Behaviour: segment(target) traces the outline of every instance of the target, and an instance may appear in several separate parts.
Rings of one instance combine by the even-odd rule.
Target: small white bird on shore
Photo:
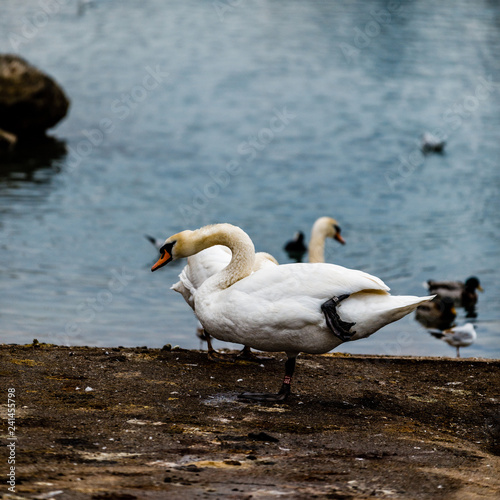
[[[475,342],[477,335],[472,323],[467,323],[461,326],[456,326],[446,330],[428,330],[435,337],[442,340],[451,346],[456,347],[457,358],[460,358],[459,348],[469,346]]]

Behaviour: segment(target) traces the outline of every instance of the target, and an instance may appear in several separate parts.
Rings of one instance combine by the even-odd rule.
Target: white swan
[[[293,264],[270,266],[252,273],[255,260],[254,246],[248,235],[239,228],[228,224],[218,224],[191,231],[184,231],[167,238],[161,250],[161,257],[152,267],[153,272],[173,260],[193,255],[211,246],[220,244],[231,248],[232,256],[229,265],[203,282],[194,293],[197,316],[208,333],[220,340],[239,343],[264,351],[285,351],[288,357],[285,367],[285,377],[278,395],[242,394],[242,398],[272,401],[284,400],[288,397],[297,355],[301,352],[318,354],[328,352],[342,343],[367,337],[383,326],[401,318],[432,297],[392,296],[388,293],[389,288],[378,278],[363,272],[331,264]]]

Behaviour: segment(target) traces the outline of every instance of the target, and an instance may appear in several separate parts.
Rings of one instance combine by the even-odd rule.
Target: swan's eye
[[[334,225],[334,228],[338,235],[339,234],[341,233],[341,229],[338,225]]]
[[[167,251],[171,256],[172,252],[172,249],[176,242],[176,239],[175,241],[168,243],[165,244],[159,249],[160,253],[163,256]]]

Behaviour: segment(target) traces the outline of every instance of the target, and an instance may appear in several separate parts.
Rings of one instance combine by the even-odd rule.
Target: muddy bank
[[[2,414],[0,468],[3,478],[8,478],[9,435],[6,417],[9,389],[15,389],[15,496],[4,479],[0,491],[2,498],[32,498],[127,500],[136,499],[223,499],[308,498],[343,499],[384,498],[413,499],[479,499],[500,497],[500,461],[499,374],[500,360],[425,358],[405,358],[339,355],[299,356],[291,397],[285,404],[251,404],[238,401],[237,394],[244,391],[276,391],[280,386],[283,373],[283,356],[276,355],[258,363],[208,361],[206,352],[136,348],[76,348],[43,346],[0,346],[0,379]]]

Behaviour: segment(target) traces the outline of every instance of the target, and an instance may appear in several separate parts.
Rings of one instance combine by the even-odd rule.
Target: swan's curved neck
[[[324,254],[326,234],[325,228],[314,223],[311,233],[310,241],[308,246],[309,260],[310,263],[325,263]]]
[[[225,289],[241,279],[251,274],[253,269],[255,258],[255,249],[252,241],[248,235],[238,227],[227,224],[214,224],[216,225],[206,226],[198,230],[191,232],[190,237],[191,248],[190,256],[212,246],[217,245],[222,245],[228,247],[232,253],[232,257],[230,262],[227,267],[213,276],[206,280],[207,285],[219,289]]]

